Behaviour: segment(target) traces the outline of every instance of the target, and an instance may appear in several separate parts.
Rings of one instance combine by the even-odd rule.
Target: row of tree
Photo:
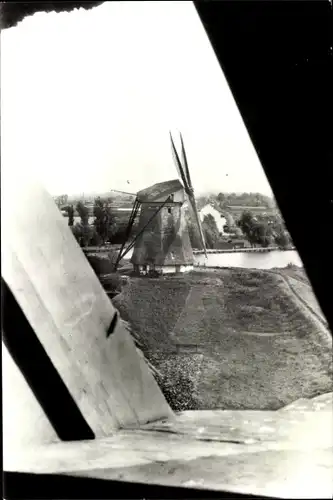
[[[280,215],[260,216],[255,216],[251,211],[245,210],[239,219],[236,223],[236,228],[232,228],[232,234],[221,235],[216,224],[214,217],[210,214],[205,215],[202,222],[202,227],[205,239],[206,245],[208,249],[221,248],[227,243],[231,244],[240,239],[247,240],[251,246],[258,246],[262,247],[277,246],[283,249],[287,248],[293,244],[290,236]],[[189,216],[187,221],[191,243],[194,248],[201,248],[198,231],[194,222]]]
[[[253,246],[277,246],[281,248],[287,248],[293,244],[275,201],[272,197],[267,196],[260,193],[220,193],[217,195],[211,194],[206,196],[202,196],[198,199],[198,203],[201,207],[209,203],[217,209],[222,212],[227,220],[227,224],[224,228],[225,236],[220,235],[214,219],[211,215],[205,216],[202,224],[208,249],[209,248],[220,248],[221,242],[233,239],[244,238]],[[236,221],[232,214],[231,206],[238,206],[245,207],[242,214]],[[267,208],[262,214],[256,215],[251,212],[251,207],[260,207]],[[190,232],[194,247],[197,243],[193,228]]]
[[[227,206],[232,205],[244,206],[244,208],[253,206],[260,206],[265,207],[268,209],[276,208],[275,202],[271,197],[264,195],[260,193],[251,193],[220,193],[215,197],[213,197],[216,201],[221,209],[225,209]]]
[[[60,208],[68,203],[68,195],[66,194],[62,195],[60,195],[54,198],[55,203],[57,204],[59,208]]]
[[[219,231],[214,218],[211,214],[206,214],[202,222],[202,226],[207,248],[221,248],[221,244],[233,238],[246,238],[251,245],[264,247],[275,245],[285,249],[292,244],[291,238],[280,215],[277,210],[275,215],[255,215],[249,210],[245,209],[238,221],[228,221],[229,228],[225,227],[233,236],[222,236]],[[119,230],[112,212],[112,200],[98,197],[94,200],[93,212],[94,222],[89,224],[89,208],[80,200],[75,207],[71,205],[65,206],[68,216],[68,223],[72,230],[75,237],[81,246],[93,246],[102,245],[113,240]],[[200,248],[201,246],[198,229],[189,212],[187,212],[186,217],[191,243],[194,248]],[[66,195],[58,198],[58,205],[67,200]],[[76,223],[74,217],[76,211],[81,220]],[[248,201],[245,193],[239,197]],[[218,197],[222,202],[222,193]]]
[[[95,199],[93,210],[94,219],[92,224],[89,223],[89,210],[82,201],[77,202],[76,207],[72,205],[65,206],[68,216],[68,225],[70,226],[75,237],[81,246],[85,247],[90,245],[94,246],[99,245],[103,245],[110,240],[117,230],[110,206],[111,204],[110,200],[103,200],[99,197]],[[74,224],[74,219],[75,209],[79,216],[80,220],[78,223]]]

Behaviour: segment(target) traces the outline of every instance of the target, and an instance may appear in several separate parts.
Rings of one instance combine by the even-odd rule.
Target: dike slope
[[[328,324],[315,295],[313,291],[309,280],[303,268],[286,268],[281,270],[276,269],[272,271],[274,271],[281,275],[286,279],[289,286],[291,290],[303,303],[309,310],[313,314],[328,328]]]
[[[284,276],[261,270],[229,269],[195,270],[190,275],[159,278],[130,278],[123,290],[113,301],[124,319],[128,321],[140,340],[144,354],[163,375],[163,380],[159,380],[167,398],[175,410],[194,409],[278,409],[300,398],[309,398],[332,390],[332,344],[327,344],[327,332],[323,323],[307,310],[290,288]]]

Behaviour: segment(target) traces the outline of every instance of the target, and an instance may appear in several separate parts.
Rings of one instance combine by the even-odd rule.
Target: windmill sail
[[[184,174],[179,156],[174,144],[172,136],[170,131],[170,135],[172,150],[173,156],[176,166],[177,171],[182,181],[186,192],[187,192],[188,188],[188,186],[186,178]]]
[[[206,258],[207,257],[206,246],[202,228],[201,223],[196,204],[194,196],[189,196],[189,201],[196,220],[199,231],[199,234],[202,246],[205,253]]]
[[[180,132],[180,136],[182,151],[182,158],[185,172],[187,177],[188,189],[189,193],[188,194],[189,200],[195,217],[199,230],[200,237],[203,248],[205,252],[207,258],[205,242],[203,233],[200,218],[198,212],[194,194],[193,186],[191,180],[185,149],[183,138]]]
[[[171,141],[173,154],[175,161],[177,170],[179,174],[184,185],[184,187],[198,227],[201,244],[207,258],[205,241],[200,219],[197,208],[190,176],[185,149],[182,136],[180,134],[182,149],[182,157],[184,164],[184,170],[172,138],[171,131],[170,134]]]
[[[190,176],[189,171],[188,165],[187,158],[184,145],[182,134],[180,132],[180,136],[182,151],[182,159],[186,176],[187,178],[188,185],[191,190],[193,190],[193,186],[192,185]]]

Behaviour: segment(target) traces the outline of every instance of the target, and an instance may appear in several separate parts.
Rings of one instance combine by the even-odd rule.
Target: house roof
[[[179,179],[174,179],[176,180],[172,180],[155,184],[149,187],[138,192],[137,195],[138,201],[143,202],[148,201],[152,201],[152,202],[164,197],[166,198],[170,195],[184,188]]]

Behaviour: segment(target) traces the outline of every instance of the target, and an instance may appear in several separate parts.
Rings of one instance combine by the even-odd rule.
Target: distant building
[[[211,215],[214,219],[219,232],[223,235],[225,234],[224,226],[227,224],[227,220],[223,213],[219,210],[215,208],[212,204],[207,204],[199,210],[199,214],[201,221],[201,223],[206,215]]]

